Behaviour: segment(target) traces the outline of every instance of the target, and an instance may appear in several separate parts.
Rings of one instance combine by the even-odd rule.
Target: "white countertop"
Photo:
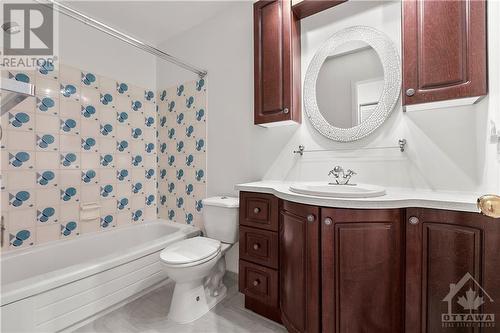
[[[338,198],[311,196],[294,193],[289,190],[289,186],[298,182],[270,181],[255,182],[235,185],[235,189],[241,191],[273,194],[277,197],[288,201],[325,207],[366,209],[375,208],[404,208],[413,207],[439,209],[472,212],[480,212],[475,203],[480,194],[437,191],[410,189],[396,188],[386,188],[386,195],[372,198]]]

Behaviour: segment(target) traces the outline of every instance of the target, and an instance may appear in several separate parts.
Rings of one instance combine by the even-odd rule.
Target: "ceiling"
[[[214,16],[218,13],[231,6],[235,2],[230,0],[214,1],[178,1],[165,0],[161,1],[66,1],[65,4],[86,14],[110,26],[137,38],[150,43],[156,46],[160,43],[193,27],[200,24]]]

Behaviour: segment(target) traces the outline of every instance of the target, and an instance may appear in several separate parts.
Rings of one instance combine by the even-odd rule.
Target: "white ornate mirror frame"
[[[354,26],[342,30],[336,33],[325,42],[315,54],[309,65],[305,76],[304,87],[304,102],[306,113],[312,124],[322,135],[333,140],[343,142],[348,142],[358,140],[366,136],[371,133],[381,125],[388,117],[394,108],[399,98],[401,87],[401,69],[398,51],[393,42],[383,33],[376,29],[365,26]],[[325,60],[334,53],[337,48],[351,41],[358,41],[365,42],[375,50],[379,57],[383,68],[384,76],[384,83],[382,92],[376,108],[369,118],[354,127],[348,128],[342,128],[336,127],[326,121],[320,112],[317,102],[316,93],[316,85],[318,76],[321,68]]]

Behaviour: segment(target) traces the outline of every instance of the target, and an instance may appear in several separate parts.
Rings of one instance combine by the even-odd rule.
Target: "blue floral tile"
[[[66,238],[79,235],[78,230],[78,223],[75,221],[69,221],[61,225],[61,236],[62,238]]]
[[[11,247],[14,248],[18,248],[23,247],[30,246],[34,245],[34,242],[33,231],[28,229],[22,229],[20,230],[19,230],[9,234],[9,242]]]
[[[84,86],[93,87],[97,87],[98,85],[98,80],[95,74],[94,74],[90,72],[81,72],[81,81]]]
[[[8,112],[8,130],[12,130],[33,131],[35,127],[34,121],[35,117],[31,114],[27,112],[18,111]]]
[[[202,199],[206,196],[206,98],[206,82],[203,78],[196,81],[184,83],[172,88],[158,90],[157,120],[158,132],[157,139],[158,179],[158,213],[160,217],[177,222],[201,226]]]
[[[157,124],[162,123],[163,135],[167,138],[167,124],[176,129],[184,141],[187,134],[190,139],[197,135],[197,127],[190,121],[187,113],[180,117],[186,128],[177,128],[176,118],[167,119],[167,112],[175,117],[177,108],[185,113],[186,100],[192,95],[194,100],[191,106],[195,107],[198,96],[192,93],[194,86],[188,86],[189,96],[182,95],[179,100],[167,100],[167,91],[160,94],[145,87],[138,87],[101,76],[91,70],[84,70],[62,65],[58,69],[49,64],[39,64],[34,72],[13,71],[8,74],[16,80],[35,83],[37,87],[36,96],[27,100],[1,117],[5,132],[1,143],[2,165],[1,171],[3,215],[22,221],[31,221],[29,228],[19,224],[8,228],[9,240],[6,247],[10,250],[76,236],[82,233],[99,231],[156,218],[158,198],[157,191],[157,151],[161,150],[165,158],[164,169],[161,173],[164,191],[168,191],[167,170],[175,164],[168,165],[167,157],[175,158],[167,142],[158,142]],[[83,202],[97,201],[101,206],[100,218],[80,224],[79,205]],[[9,179],[23,179],[8,184],[17,184],[18,188],[4,185]],[[184,213],[176,208],[176,214],[182,221]],[[163,119],[157,118],[158,110],[163,110]],[[172,133],[172,144],[176,143],[177,133]],[[184,160],[184,156],[176,156],[180,162]],[[181,196],[185,186],[179,186]],[[164,194],[163,203],[168,200]]]

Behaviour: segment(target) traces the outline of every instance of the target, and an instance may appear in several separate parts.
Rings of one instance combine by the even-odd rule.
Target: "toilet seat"
[[[199,265],[212,259],[221,253],[221,241],[216,240],[201,236],[187,239],[175,243],[163,250],[160,255],[160,259],[167,265],[175,267],[185,267]]]

